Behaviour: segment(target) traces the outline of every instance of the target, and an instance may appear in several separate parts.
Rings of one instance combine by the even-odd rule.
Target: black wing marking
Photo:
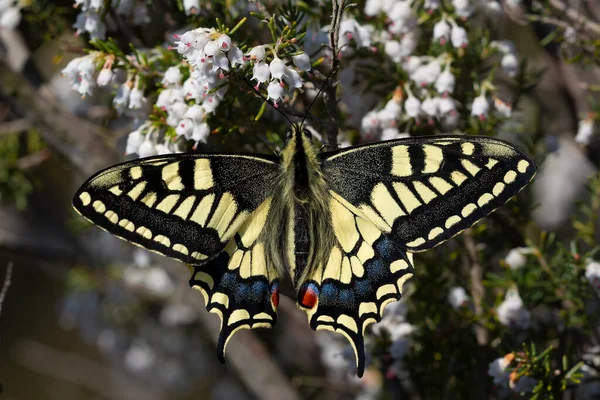
[[[353,212],[366,217],[407,251],[417,252],[429,249],[461,232],[505,203],[529,183],[536,173],[536,167],[533,161],[509,143],[493,138],[458,135],[408,138],[355,147],[322,154],[321,160],[325,178],[332,190],[353,205]]]
[[[73,199],[73,206],[84,217],[111,233],[145,248],[190,264],[203,264],[220,253],[246,219],[271,193],[278,171],[277,159],[256,155],[198,154],[177,154],[135,160],[116,165],[94,175],[78,190]]]

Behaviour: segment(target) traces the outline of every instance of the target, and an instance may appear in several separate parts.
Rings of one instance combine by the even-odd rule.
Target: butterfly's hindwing
[[[123,163],[102,171],[91,178],[81,187],[74,197],[73,204],[76,210],[89,220],[113,234],[148,249],[190,264],[203,264],[221,252],[227,243],[252,212],[264,201],[271,192],[278,169],[277,163],[270,158],[261,156],[180,154],[147,158]]]
[[[488,137],[436,136],[402,139],[345,149],[322,154],[322,164],[325,177],[331,189],[347,201],[380,229],[389,235],[406,250],[414,252],[426,250],[454,236],[505,203],[528,183],[535,176],[536,165],[525,155],[506,142]]]
[[[383,232],[365,217],[355,213],[352,206],[334,193],[331,193],[330,204],[331,218],[337,243],[332,250],[325,265],[315,271],[300,289],[298,297],[299,303],[307,312],[311,328],[317,330],[329,330],[343,334],[350,342],[356,354],[358,375],[362,376],[365,360],[363,339],[365,328],[370,324],[380,321],[384,308],[388,304],[401,298],[403,283],[413,275],[412,254],[405,251],[393,242],[388,235]]]
[[[268,217],[271,201],[270,197],[252,213],[229,242],[222,253],[206,264],[194,267],[190,286],[198,290],[203,294],[207,310],[218,315],[221,320],[221,330],[218,343],[218,357],[223,362],[227,343],[234,333],[241,329],[252,329],[262,327],[270,328],[275,324],[277,317],[276,310],[279,298],[277,271],[272,266],[267,264],[261,235]]]

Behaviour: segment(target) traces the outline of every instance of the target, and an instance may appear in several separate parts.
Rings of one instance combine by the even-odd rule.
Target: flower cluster
[[[456,310],[463,308],[469,305],[470,299],[464,287],[456,286],[451,288],[450,289],[448,295],[448,300],[452,307]]]
[[[106,35],[106,25],[103,19],[103,14],[105,11],[105,0],[75,0],[74,7],[78,8],[82,11],[78,15],[75,23],[73,26],[76,30],[77,35],[85,32],[89,34],[91,39],[105,39]],[[139,0],[111,0],[111,7],[117,16],[124,18],[130,18],[133,25],[142,25],[150,22],[147,6],[145,1]]]
[[[522,268],[526,264],[527,260],[527,255],[532,254],[533,249],[526,247],[518,247],[510,250],[505,257],[504,261],[510,269],[515,270]]]
[[[438,56],[417,54],[417,45],[421,40],[422,31],[419,26],[416,5],[409,1],[389,2],[378,0],[367,0],[364,11],[366,15],[373,17],[384,15],[387,28],[377,36],[373,34],[374,28],[368,25],[362,26],[352,20],[346,23],[351,28],[340,32],[341,37],[353,37],[357,47],[370,46],[372,40],[380,43],[389,59],[400,66],[410,79],[404,86],[406,97],[399,101],[404,103],[395,116],[395,123],[413,122],[418,125],[425,120],[430,125],[437,125],[442,132],[449,132],[460,126],[458,110],[462,106],[453,96],[456,84],[456,70],[461,67],[464,50],[469,44],[468,26],[464,21],[473,16],[475,9],[472,2],[457,0],[452,2],[455,9],[454,16],[440,10],[440,2],[436,0],[426,1],[424,7],[437,20],[433,25],[433,36],[430,43],[439,45],[441,50]],[[365,115],[361,125],[362,139],[371,140],[377,131],[383,139],[402,137],[399,130],[393,131],[377,118],[379,113],[385,111],[373,110]],[[510,40],[491,42],[490,47],[502,54],[500,65],[509,77],[515,77],[521,69],[514,45]],[[480,85],[474,85],[478,95],[473,98],[470,108],[472,116],[483,121],[488,117],[491,107],[489,98],[495,88],[485,79]],[[495,102],[497,109],[501,116],[510,116],[510,106],[503,102]]]

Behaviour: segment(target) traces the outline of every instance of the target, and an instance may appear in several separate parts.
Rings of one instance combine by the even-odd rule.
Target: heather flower
[[[504,259],[505,263],[513,270],[520,269],[526,264],[527,260],[527,255],[532,253],[533,249],[526,247],[519,247],[511,249]]]
[[[516,287],[513,287],[507,291],[504,301],[496,308],[498,320],[504,325],[509,326],[514,326],[520,329],[528,329],[531,324],[531,316],[529,311],[525,307]]]
[[[578,130],[575,139],[576,142],[585,145],[589,144],[591,138],[594,132],[594,118],[589,117],[581,120],[579,120],[578,126]]]
[[[446,18],[442,18],[441,20],[434,25],[433,32],[433,37],[434,41],[439,41],[443,46],[450,37],[451,31],[451,27],[445,19]]]
[[[464,307],[468,304],[469,300],[469,296],[467,295],[466,290],[462,287],[456,286],[451,288],[448,294],[448,300],[452,307],[456,310]]]

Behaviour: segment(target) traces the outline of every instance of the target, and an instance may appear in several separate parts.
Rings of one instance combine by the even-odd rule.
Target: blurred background
[[[520,397],[508,375],[497,382],[489,364],[513,351],[523,351],[522,343],[538,343],[533,355],[550,346],[568,359],[552,358],[546,370],[532,368],[523,373],[539,382],[569,383],[539,398],[600,398],[596,369],[600,364],[596,299],[573,300],[574,308],[559,302],[571,295],[548,299],[568,272],[556,272],[556,288],[533,288],[546,276],[517,276],[511,262],[540,270],[539,250],[553,263],[572,266],[573,281],[594,296],[594,272],[586,261],[597,243],[599,149],[593,121],[598,120],[600,5],[593,1],[463,1],[480,11],[484,5],[497,14],[477,20],[474,27],[493,19],[492,35],[515,44],[520,67],[529,72],[531,87],[519,82],[520,102],[509,102],[511,117],[489,129],[469,122],[469,133],[485,132],[517,141],[540,162],[541,170],[532,186],[505,212],[473,229],[468,239],[457,238],[430,256],[417,257],[412,300],[390,308],[387,328],[375,328],[369,343],[371,367],[360,381],[352,375],[353,353],[342,338],[309,329],[305,314],[297,308],[291,284],[284,288],[276,329],[238,332],[230,343],[225,366],[215,359],[219,319],[205,311],[202,296],[188,287],[189,270],[183,265],[130,245],[85,222],[71,208],[71,195],[91,174],[132,156],[124,156],[133,117],[116,113],[110,103],[115,90],[105,90],[83,99],[61,72],[73,58],[82,56],[91,30],[75,33],[83,1],[14,1],[0,1],[0,285],[1,290],[0,397],[7,400],[144,399],[446,398],[451,399]],[[259,10],[259,3],[208,2],[192,13],[189,1],[136,1],[136,6],[145,7],[144,25],[136,25],[126,16],[108,10],[101,15],[110,35],[126,52],[130,43],[141,49],[170,44],[173,33],[199,26],[224,12],[220,6],[235,10],[237,20]],[[381,139],[364,133],[364,118],[399,82],[392,82],[388,90],[352,91],[366,79],[359,66],[344,69],[339,78],[346,89],[342,98],[349,136],[339,139],[355,143]],[[504,324],[497,314],[504,295],[515,282],[535,321],[522,330],[515,321]],[[214,135],[200,145],[203,151],[235,150],[270,151],[252,135]],[[420,2],[412,3],[424,32],[433,33],[432,13]],[[330,3],[300,3],[326,25]],[[494,89],[496,106],[501,108],[503,94],[516,91],[514,84],[501,78]],[[280,144],[286,127],[269,109],[268,117],[277,121],[266,138]],[[448,297],[448,290],[459,286],[468,289],[456,308]],[[567,370],[576,365],[579,373],[584,364],[589,367],[577,382],[567,380]],[[405,132],[413,134],[438,132],[411,123]],[[442,2],[445,12],[456,13],[460,2]],[[570,325],[567,317],[581,313],[589,315]],[[473,119],[466,104],[460,118]],[[357,13],[373,2],[359,2]],[[419,51],[430,52],[424,39]],[[247,109],[253,118],[260,106]],[[515,225],[501,227],[504,217]],[[481,30],[473,28],[468,34],[476,37]],[[280,6],[264,2],[269,10]],[[534,396],[529,389],[522,398]]]

